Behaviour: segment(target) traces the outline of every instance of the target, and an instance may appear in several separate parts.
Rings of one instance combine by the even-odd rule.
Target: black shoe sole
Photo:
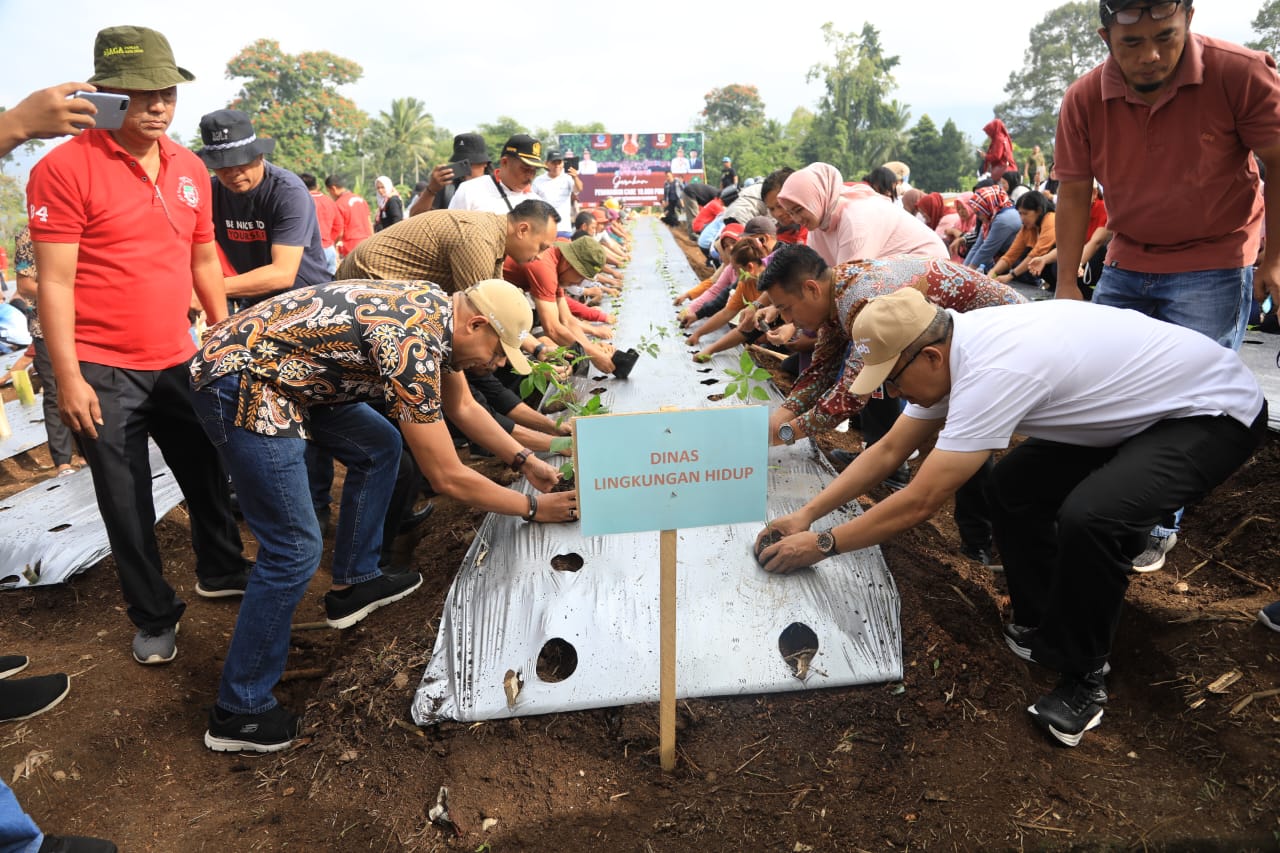
[[[200,596],[207,599],[216,599],[234,597],[243,597],[245,594],[245,589],[241,588],[215,589],[207,589],[199,581],[195,587],[195,592]]]

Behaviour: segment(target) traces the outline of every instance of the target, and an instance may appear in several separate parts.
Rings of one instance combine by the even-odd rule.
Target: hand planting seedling
[[[727,369],[726,373],[731,381],[726,385],[725,396],[729,397],[736,396],[744,402],[748,402],[752,399],[768,401],[769,395],[766,386],[772,376],[767,370],[756,365],[748,351],[743,350],[740,355],[739,370]]]

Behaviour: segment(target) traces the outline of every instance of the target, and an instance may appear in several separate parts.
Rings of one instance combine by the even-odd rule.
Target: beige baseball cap
[[[863,368],[850,387],[852,393],[860,395],[870,394],[883,383],[902,354],[933,322],[938,309],[926,299],[920,291],[912,287],[907,287],[894,293],[871,299],[854,320],[850,333],[853,348],[863,357]]]
[[[521,341],[529,335],[533,324],[532,308],[523,292],[508,282],[496,278],[479,282],[463,292],[466,297],[481,315],[486,317],[494,330],[498,333],[510,367],[518,373],[527,375],[531,370],[530,363],[521,349]]]

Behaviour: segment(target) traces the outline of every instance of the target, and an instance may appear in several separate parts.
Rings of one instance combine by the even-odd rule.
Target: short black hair
[[[762,199],[771,193],[780,190],[788,177],[796,171],[796,170],[788,166],[784,166],[776,169],[765,178],[762,185],[761,194]]]
[[[810,247],[800,244],[781,244],[774,252],[766,268],[757,281],[757,287],[762,293],[777,285],[781,290],[791,294],[798,293],[802,282],[809,279],[818,279],[826,273],[829,267],[823,258]]]
[[[897,199],[897,185],[899,181],[897,174],[887,167],[882,166],[874,169],[863,178],[877,193],[895,200]]]
[[[338,174],[330,174],[325,180],[326,187],[342,188],[346,188],[348,185],[347,179],[344,175]]]
[[[595,217],[593,213],[589,210],[583,210],[574,218],[573,223],[575,229],[580,229],[589,224],[594,223]]]
[[[509,213],[509,217],[515,221],[525,221],[533,223],[544,223],[549,219],[557,223],[561,221],[560,215],[552,205],[545,201],[538,199],[526,199],[514,207]]]
[[[315,190],[317,187],[317,181],[316,176],[308,172],[302,172],[297,174],[298,176],[309,190]]]

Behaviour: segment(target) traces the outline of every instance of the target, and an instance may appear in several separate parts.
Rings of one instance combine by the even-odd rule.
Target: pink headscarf
[[[842,195],[845,190],[841,173],[832,165],[820,162],[811,164],[794,173],[787,178],[777,196],[778,202],[801,207],[818,219],[818,230],[826,232],[834,231],[838,227],[841,216]]]

